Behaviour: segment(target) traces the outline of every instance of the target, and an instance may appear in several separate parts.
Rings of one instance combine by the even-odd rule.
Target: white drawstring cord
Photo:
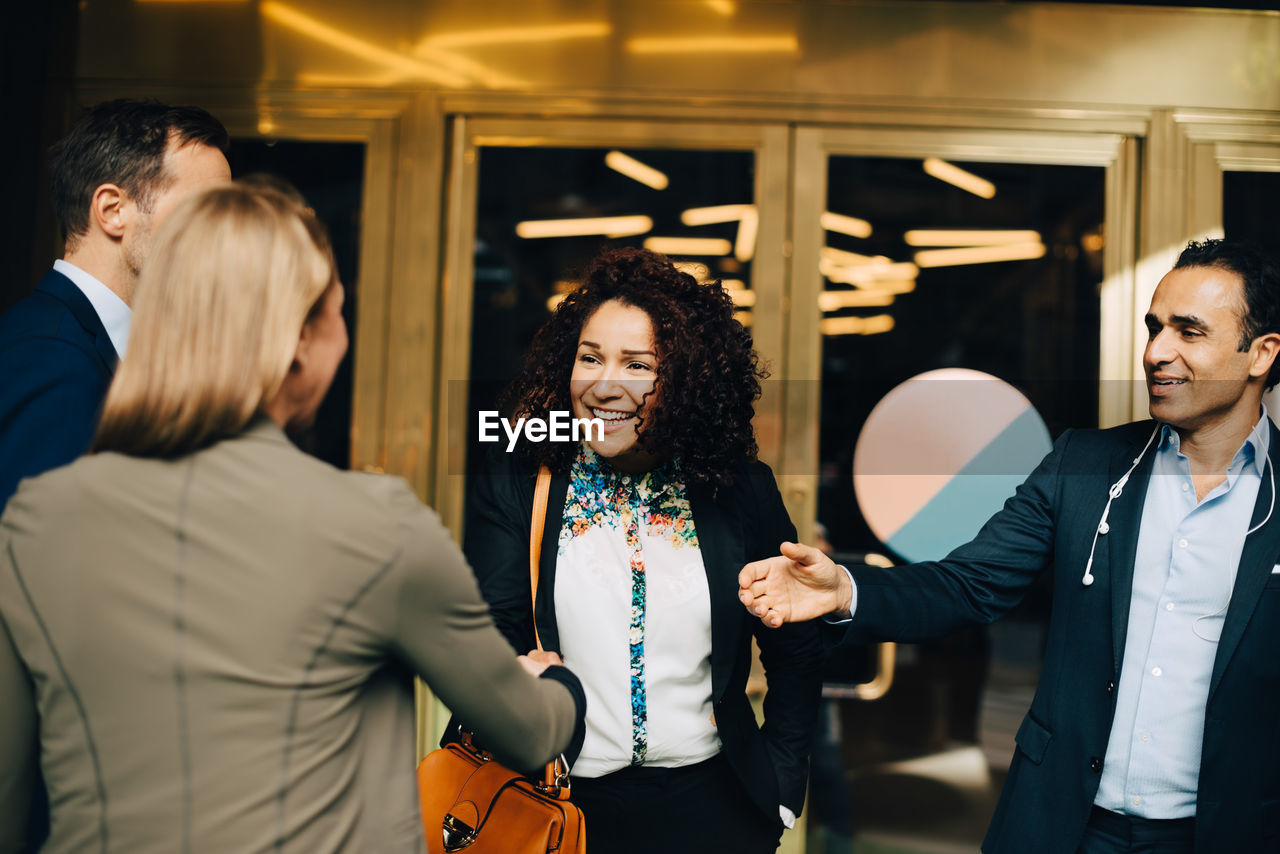
[[[1157,423],[1150,436],[1139,455],[1133,459],[1132,464],[1119,480],[1108,489],[1108,499],[1093,538],[1089,556],[1082,579],[1082,584],[1087,587],[1093,585],[1094,579],[1091,570],[1097,543],[1098,537],[1109,533],[1109,525],[1107,521],[1112,502],[1120,497],[1129,478],[1163,426]]]

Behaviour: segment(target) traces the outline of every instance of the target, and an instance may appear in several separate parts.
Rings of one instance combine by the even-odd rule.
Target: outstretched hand
[[[776,628],[787,622],[801,622],[832,613],[847,617],[852,595],[852,589],[847,574],[819,549],[785,541],[781,546],[781,555],[747,564],[739,574],[739,598],[750,613],[760,618],[767,627]]]

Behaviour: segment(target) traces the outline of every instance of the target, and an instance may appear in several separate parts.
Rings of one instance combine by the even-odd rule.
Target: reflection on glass
[[[839,156],[830,158],[826,209],[870,224],[865,238],[826,226],[826,244],[819,264],[826,283],[818,305],[824,315],[819,520],[827,526],[834,549],[855,552],[882,551],[856,509],[850,476],[854,442],[871,408],[894,386],[927,370],[960,366],[993,374],[1025,392],[1055,435],[1070,426],[1096,426],[1101,241],[1095,239],[1102,229],[1104,176],[1101,168],[1002,164],[953,164],[996,185],[1000,191],[988,200],[934,179],[922,170],[920,160]]]
[[[233,176],[240,178],[256,173],[279,176],[297,188],[329,231],[340,279],[345,289],[343,312],[349,336],[349,347],[330,388],[312,424],[294,431],[293,437],[302,449],[342,469],[350,466],[353,380],[352,361],[356,350],[359,256],[364,186],[365,146],[361,143],[284,140],[234,139],[229,158]]]
[[[1100,168],[980,163],[946,163],[991,185],[988,199],[927,174],[919,159],[836,156],[830,159],[826,210],[867,223],[862,237],[824,221],[825,246],[819,260],[825,288],[818,298],[823,337],[818,526],[838,560],[856,563],[872,552],[892,553],[873,534],[856,505],[852,474],[855,442],[872,409],[890,390],[915,375],[942,368],[965,368],[994,375],[1025,394],[1055,436],[1067,428],[1097,425],[1104,170]],[[1026,710],[1039,673],[1041,640],[1048,617],[1047,587],[1037,584],[1017,611],[989,629],[968,630],[930,644],[900,645],[893,687],[875,702],[829,700],[820,736],[832,742],[826,749],[843,760],[837,765],[815,756],[810,818],[810,844],[878,846],[923,850],[960,845],[976,851],[994,806],[1018,721]],[[840,685],[864,681],[874,672],[875,650],[833,654],[827,676],[832,695],[841,695]],[[920,763],[910,772],[886,763],[908,759]],[[888,472],[894,467],[892,458],[877,461]],[[929,416],[945,422],[946,411]]]
[[[1277,199],[1280,199],[1280,172],[1254,172],[1230,171],[1223,174],[1223,222],[1225,235],[1235,238],[1245,237],[1254,239],[1276,251],[1280,251],[1280,217],[1276,213]]]
[[[496,408],[501,391],[514,375],[535,331],[570,290],[588,262],[606,247],[645,246],[670,255],[699,281],[720,279],[742,309],[739,318],[748,324],[755,294],[750,287],[755,242],[754,153],[727,151],[493,146],[480,149],[479,156],[470,383],[467,412]],[[468,452],[469,465],[481,457],[472,434]]]

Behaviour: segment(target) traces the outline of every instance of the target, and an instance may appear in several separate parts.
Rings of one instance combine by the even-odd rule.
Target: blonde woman
[[[21,485],[0,523],[0,849],[21,847],[27,785],[38,754],[53,806],[48,852],[300,851],[420,851],[424,848],[415,790],[411,673],[420,674],[446,703],[465,715],[498,756],[519,767],[537,766],[564,749],[583,719],[582,687],[568,670],[518,660],[495,628],[460,552],[437,520],[399,479],[338,471],[294,449],[282,429],[312,418],[347,347],[340,309],[343,297],[323,229],[309,212],[276,190],[230,185],[203,193],[173,215],[161,232],[139,288],[130,351],[107,395],[93,455]]]

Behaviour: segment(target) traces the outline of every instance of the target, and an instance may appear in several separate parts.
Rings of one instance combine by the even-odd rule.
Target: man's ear
[[[105,183],[97,187],[92,194],[89,213],[91,219],[99,229],[115,240],[121,240],[130,222],[134,207],[129,198],[119,186],[111,183]]]
[[[1265,379],[1280,352],[1280,333],[1267,333],[1254,339],[1251,349],[1253,356],[1249,372],[1251,377],[1261,377]]]

